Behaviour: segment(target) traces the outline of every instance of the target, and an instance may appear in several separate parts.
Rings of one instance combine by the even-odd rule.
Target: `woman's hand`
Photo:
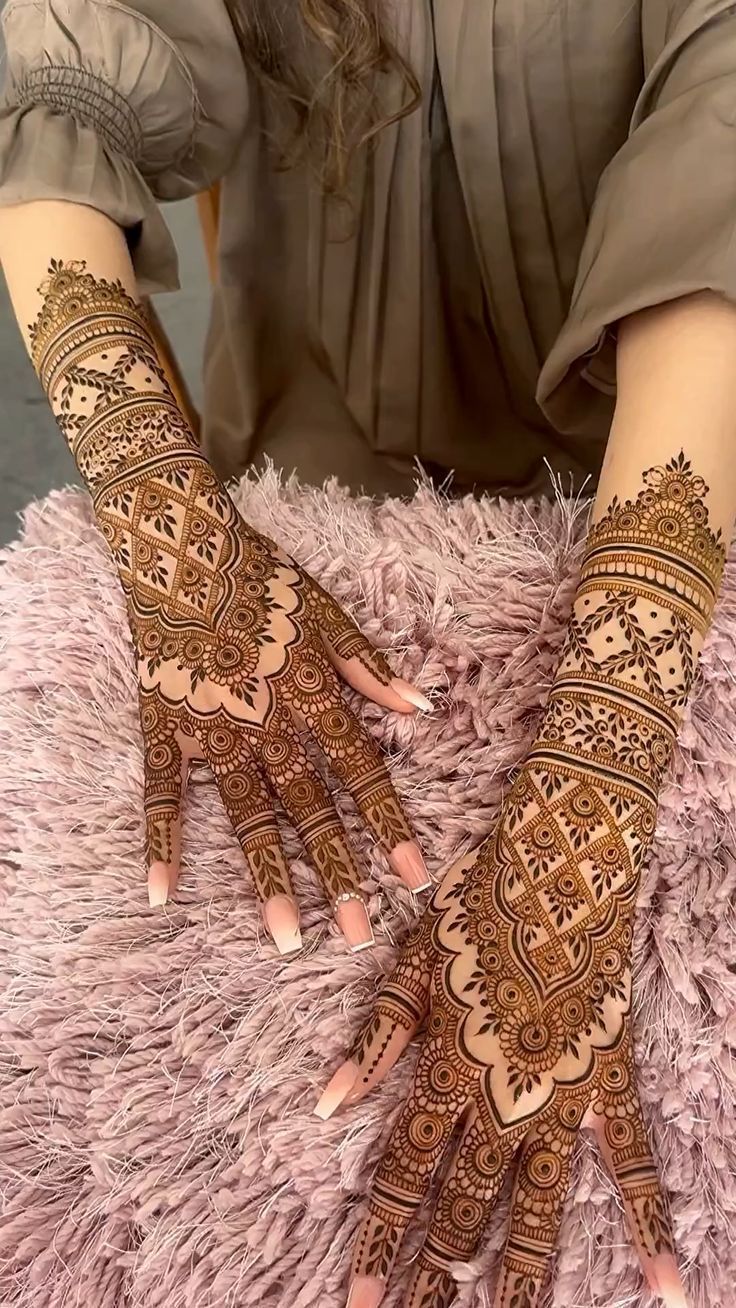
[[[473,1258],[510,1166],[516,1166],[509,1230],[494,1302],[497,1308],[533,1308],[559,1233],[576,1138],[582,1126],[593,1130],[619,1189],[630,1230],[651,1288],[672,1308],[685,1303],[674,1260],[671,1230],[642,1118],[632,1055],[630,1006],[632,915],[640,860],[649,838],[649,815],[630,802],[614,815],[608,795],[587,775],[555,786],[541,768],[525,768],[515,783],[495,832],[478,850],[453,864],[405,947],[396,968],[380,992],[372,1020],[322,1098],[320,1114],[327,1117],[338,1102],[354,1105],[381,1080],[422,1024],[426,1024],[412,1088],[377,1171],[366,1216],[355,1247],[349,1308],[375,1308],[381,1301],[404,1231],[423,1200],[455,1128],[462,1129],[443,1179],[404,1303],[407,1308],[446,1308],[457,1291],[449,1266]]]
[[[509,1167],[516,1165],[510,1229],[496,1294],[496,1308],[534,1308],[560,1226],[576,1136],[583,1126],[593,1129],[618,1187],[647,1279],[669,1308],[684,1306],[665,1203],[657,1180],[636,1087],[631,1034],[631,926],[641,872],[655,829],[657,800],[716,595],[725,555],[720,535],[709,528],[705,484],[682,454],[647,473],[636,500],[613,503],[591,530],[563,655],[538,735],[505,801],[495,831],[478,851],[455,863],[438,889],[378,999],[373,1018],[324,1093],[316,1112],[325,1118],[341,1103],[354,1104],[380,1080],[421,1025],[426,1024],[412,1089],[378,1169],[368,1211],[355,1248],[350,1308],[375,1308],[380,1302],[405,1228],[423,1199],[456,1126],[462,1130],[442,1183],[424,1246],[414,1266],[405,1308],[445,1308],[455,1297],[450,1265],[473,1256]]]
[[[210,765],[264,905],[265,918],[282,953],[300,947],[298,914],[272,803],[276,796],[300,835],[352,949],[373,942],[354,855],[322,776],[308,756],[299,729],[311,735],[405,883],[415,892],[429,886],[428,873],[375,742],[346,703],[340,688],[341,677],[376,702],[407,713],[416,690],[392,677],[387,664],[329,596],[276,545],[248,527],[208,467],[200,462],[186,469],[178,463],[140,488],[131,503],[117,492],[98,512],[127,592],[139,667],[141,718],[145,749],[145,798],[152,902],[163,902],[174,886],[180,856],[180,808],[188,760],[204,757]],[[182,523],[175,547],[165,534],[167,521]],[[170,576],[179,571],[177,595],[166,595]]]
[[[432,707],[416,689],[393,677],[387,664],[328,595],[284,552],[245,523],[199,448],[171,393],[141,308],[119,284],[90,276],[82,261],[53,261],[41,287],[42,307],[30,331],[32,353],[39,375],[93,498],[97,520],[107,540],[123,586],[137,658],[145,755],[145,799],[151,903],[162,904],[175,886],[180,856],[180,809],[190,760],[208,761],[263,902],[267,925],[282,953],[300,947],[299,918],[272,803],[278,798],[304,842],[351,949],[365,948],[373,939],[354,856],[321,774],[309,758],[300,733],[311,735],[408,887],[417,892],[430,884],[422,857],[374,741],[342,698],[340,678],[384,706],[403,712]]]

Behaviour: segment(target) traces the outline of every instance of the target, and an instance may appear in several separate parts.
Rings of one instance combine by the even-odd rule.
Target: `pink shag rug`
[[[416,912],[410,896],[370,844],[346,802],[339,805],[362,853],[378,945],[373,951],[347,955],[308,866],[298,860],[294,878],[303,903],[304,952],[284,961],[265,937],[236,843],[208,773],[195,776],[186,809],[184,870],[177,899],[164,910],[149,910],[142,859],[142,756],[122,595],[84,493],[66,490],[28,508],[20,540],[0,555],[0,851],[4,863],[0,885],[0,1303],[13,1308],[341,1308],[362,1197],[412,1072],[412,1052],[366,1103],[323,1124],[311,1110],[360,1023]],[[270,474],[243,482],[235,496],[247,517],[287,546],[355,615],[361,626],[436,703],[436,714],[407,720],[366,705],[364,714],[383,748],[434,872],[489,832],[510,770],[531,740],[564,633],[584,525],[579,506],[442,499],[423,487],[410,504],[352,499],[335,485],[311,491]],[[733,560],[662,804],[655,853],[641,892],[636,954],[641,1083],[693,1308],[733,1308],[736,1297],[736,863],[736,571]],[[650,1305],[611,1185],[591,1144],[581,1142],[549,1304],[564,1308],[643,1308]],[[502,1207],[480,1259],[457,1269],[460,1305],[489,1305],[504,1225]],[[385,1303],[396,1308],[403,1284],[399,1276]],[[407,1242],[404,1265],[417,1247],[418,1230]]]

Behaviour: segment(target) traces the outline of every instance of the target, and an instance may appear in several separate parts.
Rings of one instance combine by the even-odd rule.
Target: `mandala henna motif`
[[[449,1265],[473,1255],[509,1168],[517,1161],[509,1234],[495,1302],[498,1308],[534,1308],[556,1241],[576,1138],[583,1123],[593,1128],[620,1189],[634,1240],[646,1265],[673,1252],[669,1222],[648,1142],[637,1091],[631,1045],[631,950],[633,917],[640,874],[654,834],[658,796],[715,602],[725,558],[724,542],[709,526],[705,484],[682,453],[665,466],[648,470],[636,499],[613,503],[590,531],[566,643],[537,737],[504,803],[495,830],[475,854],[450,869],[378,1001],[378,1012],[351,1052],[367,1084],[391,1035],[389,1017],[428,1012],[413,1089],[379,1165],[353,1265],[354,1275],[387,1279],[403,1230],[425,1196],[455,1127],[463,1131],[442,1183],[425,1243],[414,1265],[407,1308],[441,1308],[456,1294]]]
[[[208,760],[262,897],[291,893],[270,795],[278,794],[302,836],[333,901],[348,893],[359,896],[356,864],[324,782],[308,760],[296,728],[304,724],[321,747],[338,779],[350,792],[379,840],[389,849],[413,837],[376,746],[345,703],[324,643],[344,659],[358,658],[385,685],[391,678],[389,667],[337,605],[287,554],[242,519],[203,454],[176,403],[158,358],[145,313],[120,284],[93,277],[82,261],[52,262],[41,288],[42,308],[29,330],[33,363],[93,499],[95,512],[122,581],[137,661],[147,781],[146,807],[149,859],[170,862],[186,762],[194,755]]]

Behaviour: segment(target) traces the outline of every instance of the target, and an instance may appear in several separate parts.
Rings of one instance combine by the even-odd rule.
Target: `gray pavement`
[[[0,429],[0,545],[16,537],[19,529],[19,513],[30,500],[45,495],[51,489],[79,483],[79,476],[32,368],[8,299],[4,279],[0,276],[0,410],[3,420]],[[208,315],[209,286],[195,203],[190,200],[166,206],[165,213],[179,250],[181,291],[156,297],[155,303],[198,406],[201,402],[201,362]]]

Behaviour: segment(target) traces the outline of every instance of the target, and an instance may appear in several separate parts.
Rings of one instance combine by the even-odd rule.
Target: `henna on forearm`
[[[283,550],[244,521],[200,448],[169,387],[144,310],[118,281],[94,277],[80,260],[53,260],[39,289],[41,308],[28,330],[33,365],[92,496],[97,520],[108,544],[124,590],[137,661],[145,752],[148,862],[167,868],[177,862],[181,792],[189,758],[207,758],[263,901],[294,901],[270,795],[279,797],[305,843],[340,920],[353,923],[354,948],[372,941],[354,856],[323,779],[308,758],[297,727],[306,726],[380,842],[414,890],[427,880],[412,834],[377,747],[343,699],[334,665],[360,668],[381,687],[392,682],[390,667],[334,602]],[[292,931],[287,944],[298,945],[298,932]]]
[[[589,535],[566,643],[539,733],[505,808],[500,833],[501,867],[474,871],[468,886],[475,882],[485,902],[475,927],[491,918],[502,924],[499,977],[515,974],[520,1002],[506,1005],[493,988],[494,1028],[504,1064],[493,1076],[493,1105],[506,1124],[558,1097],[557,1122],[573,1126],[589,1109],[600,1118],[599,1137],[623,1191],[638,1244],[651,1256],[671,1249],[669,1232],[636,1100],[630,1046],[632,920],[641,870],[654,834],[659,790],[692,685],[699,651],[713,612],[726,554],[721,533],[710,530],[705,499],[708,489],[682,453],[665,466],[649,470],[637,499],[613,504]],[[504,1272],[510,1295],[536,1279],[528,1214],[520,1203],[514,1213]],[[538,1145],[533,1158],[546,1157],[549,1179],[556,1172],[564,1194],[566,1170]],[[542,1187],[529,1185],[527,1165],[520,1183],[540,1201]],[[551,1144],[565,1137],[553,1130]]]
[[[94,497],[104,492],[117,474],[130,472],[152,458],[170,459],[175,455],[199,454],[197,440],[179,410],[164,373],[143,306],[128,295],[121,283],[97,278],[86,272],[84,261],[51,260],[48,275],[37,289],[41,298],[41,310],[28,328],[30,356],[55,416],[84,479]]]
[[[472,1256],[510,1165],[517,1163],[510,1229],[496,1300],[498,1308],[535,1304],[561,1219],[575,1138],[583,1122],[593,1128],[620,1189],[634,1239],[653,1283],[666,1258],[669,1276],[676,1277],[668,1218],[650,1151],[636,1087],[631,1040],[631,951],[633,916],[641,869],[652,842],[659,793],[715,603],[725,559],[723,534],[709,524],[708,487],[683,453],[644,473],[638,493],[623,502],[615,498],[589,532],[567,637],[539,731],[502,808],[495,830],[477,853],[455,865],[439,887],[351,1054],[358,1075],[346,1102],[352,1102],[376,1081],[382,1061],[409,1013],[412,1033],[429,1016],[413,1089],[379,1167],[354,1260],[355,1306],[378,1304],[404,1229],[423,1198],[455,1127],[463,1121],[461,1140],[444,1178],[425,1243],[416,1261],[406,1304],[410,1308],[444,1308],[456,1293],[449,1264]]]

